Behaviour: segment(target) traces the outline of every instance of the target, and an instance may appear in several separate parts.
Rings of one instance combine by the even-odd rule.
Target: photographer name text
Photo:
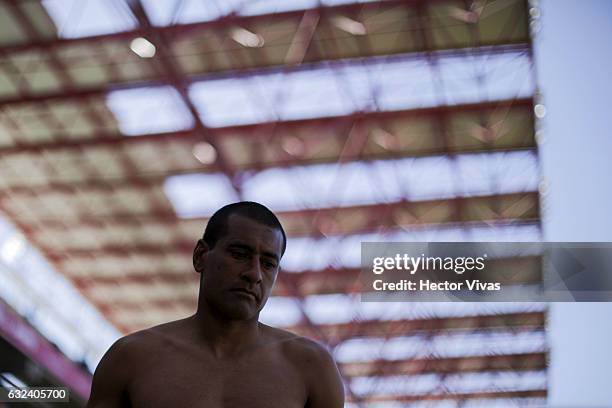
[[[435,257],[422,255],[418,256],[411,256],[407,254],[397,254],[391,257],[374,257],[372,263],[372,274],[381,275],[385,272],[392,271],[396,272],[401,271],[413,276],[419,271],[452,272],[458,275],[462,275],[466,272],[479,271],[484,271],[487,254],[477,257]],[[382,279],[377,279],[372,282],[372,287],[376,291],[501,291],[501,284],[497,282],[483,282],[478,279],[467,279],[463,281],[458,281],[423,279],[417,281],[406,279],[389,282]]]

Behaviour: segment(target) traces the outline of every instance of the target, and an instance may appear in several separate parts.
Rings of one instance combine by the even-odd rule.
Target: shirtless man
[[[89,408],[136,407],[276,408],[342,408],[344,401],[344,391],[336,365],[327,350],[318,343],[260,323],[258,317],[270,294],[279,270],[279,262],[286,246],[286,236],[276,216],[265,207],[254,202],[242,202],[223,207],[209,221],[203,238],[198,241],[193,254],[193,267],[201,275],[197,313],[193,316],[134,333],[120,339],[108,350],[95,371],[91,395],[88,404]]]

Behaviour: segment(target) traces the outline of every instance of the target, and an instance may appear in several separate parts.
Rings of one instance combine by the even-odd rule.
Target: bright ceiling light
[[[541,119],[541,118],[545,117],[546,113],[546,107],[542,104],[536,104],[534,108],[534,110],[536,117]]]
[[[364,24],[344,16],[336,16],[332,18],[333,24],[338,28],[353,35],[364,35],[368,33]]]
[[[289,154],[296,157],[300,157],[306,152],[306,148],[305,144],[303,140],[297,137],[290,136],[283,139],[282,144],[282,148]]]
[[[265,42],[262,36],[240,27],[236,27],[231,29],[231,38],[238,43],[245,47],[254,48],[259,48],[264,46]]]
[[[468,10],[458,7],[453,7],[449,8],[449,14],[458,20],[463,22],[467,24],[474,24],[478,23],[483,13],[485,6],[483,2],[476,2],[476,0]]]
[[[381,128],[375,128],[372,132],[372,136],[374,141],[379,145],[385,149],[390,150],[395,150],[399,148],[400,144],[398,138],[394,135]]]
[[[212,164],[215,160],[217,156],[216,148],[210,144],[206,142],[201,142],[194,145],[193,149],[193,153],[197,160],[204,164]]]
[[[151,58],[155,55],[156,51],[155,45],[146,39],[142,37],[137,37],[132,40],[130,44],[130,49],[136,54],[142,58]]]
[[[9,238],[3,242],[0,248],[0,259],[9,264],[13,263],[24,253],[25,249],[25,239],[21,235],[16,233]]]

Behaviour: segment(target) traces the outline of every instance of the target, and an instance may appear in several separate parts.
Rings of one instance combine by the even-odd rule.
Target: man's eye
[[[244,259],[248,257],[248,254],[240,251],[232,251],[230,252],[232,256],[233,257],[237,259]]]
[[[276,263],[272,262],[264,261],[263,264],[266,269],[272,269],[276,268]]]

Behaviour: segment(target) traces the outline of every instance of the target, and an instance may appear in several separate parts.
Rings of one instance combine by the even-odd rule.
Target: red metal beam
[[[159,279],[154,275],[137,281],[127,281],[139,285],[143,291],[147,291],[150,284],[163,284],[171,291],[173,287],[179,289],[183,294],[185,288],[193,288],[192,295],[188,296],[181,295],[171,299],[150,299],[145,302],[147,310],[163,310],[180,306],[192,308],[197,304],[196,291],[200,277],[193,272],[168,276],[164,279]],[[355,293],[359,291],[358,271],[336,271],[335,276],[331,276],[324,287],[316,287],[317,281],[305,290],[284,276],[279,278],[274,295],[305,298],[307,296],[324,294]],[[339,328],[338,325],[319,325],[311,327],[303,324],[290,329],[299,333],[317,338],[329,344],[335,344],[353,335],[358,336],[368,335],[377,336],[385,335],[391,337],[401,335],[398,331],[394,331],[387,327],[377,335],[367,331],[371,323],[365,322],[364,326],[353,322],[352,327]],[[108,314],[116,313],[120,314],[125,311],[139,311],[143,306],[143,302],[126,299],[119,300],[115,299],[111,302],[106,303],[100,300],[94,300],[98,308]],[[109,290],[127,284],[120,279],[116,279],[114,283],[109,279],[99,283],[94,280],[83,278],[76,282],[77,287],[86,296],[92,299],[91,289],[101,290],[100,285],[109,285]],[[515,283],[519,281],[532,282],[539,280],[539,265],[536,260],[517,260],[515,265],[528,264],[532,261],[529,270],[510,283]],[[407,326],[399,322],[389,322],[390,325],[397,324],[404,331],[403,336],[407,333]],[[337,275],[341,273],[348,276],[340,276],[346,281],[338,281]],[[320,276],[328,272],[314,272]],[[519,267],[514,266],[513,270],[521,271]],[[337,334],[342,331],[342,335]]]
[[[502,329],[531,330],[544,328],[546,321],[545,313],[540,311],[534,312],[524,312],[488,315],[483,315],[456,317],[439,317],[409,320],[396,320],[392,321],[368,320],[331,324],[319,324],[318,328],[333,345],[348,339],[356,337],[379,337],[386,336],[391,337],[404,336],[419,333],[450,331],[474,331],[479,330]],[[300,325],[287,327],[288,330],[297,334],[309,337],[316,337],[316,333],[312,333],[310,328]]]
[[[190,35],[195,30],[213,28],[221,28],[231,25],[240,25],[238,26],[250,25],[261,19],[269,19],[278,20],[298,18],[307,10],[298,10],[264,15],[250,16],[240,16],[236,14],[231,14],[216,20],[174,25],[155,27],[156,30],[172,38],[184,35]],[[2,50],[14,52],[35,49],[44,49],[52,44],[61,46],[79,44],[85,44],[91,42],[98,42],[110,40],[130,40],[136,37],[145,36],[148,31],[143,27],[139,27],[133,30],[90,36],[82,38],[69,38],[39,39],[25,43],[5,45],[0,48]],[[356,9],[360,10],[364,4],[355,3],[355,4],[342,5],[330,7],[327,9],[342,12],[349,12]],[[408,5],[416,0],[387,0],[385,1],[375,2],[373,6],[379,4],[385,3],[392,7]]]
[[[400,225],[405,227],[422,228],[429,226],[436,227],[448,227],[461,222],[480,223],[484,222],[501,223],[511,220],[520,220],[525,223],[535,222],[539,217],[538,191],[526,191],[520,193],[415,201],[402,200],[397,202],[355,206],[309,209],[278,212],[279,218],[290,236],[319,236],[323,234],[330,236],[377,231],[396,228]],[[139,226],[146,224],[201,224],[203,229],[208,217],[197,217],[189,219],[181,219],[169,208],[168,210],[154,210],[144,213],[115,213],[110,215],[94,217],[87,213],[80,214],[73,220],[54,217],[39,217],[34,225],[26,224],[25,232],[32,233],[43,231],[64,231],[68,228],[82,226],[97,229],[108,227]],[[494,211],[482,216],[473,213],[464,215],[460,219],[443,213],[436,213],[430,211],[460,200],[465,207],[472,205],[486,206],[492,199],[507,204],[509,208]],[[14,194],[19,194],[26,198],[38,195],[29,189],[21,188],[17,190],[9,190]],[[534,204],[528,208],[513,208],[512,205],[525,200]],[[0,195],[8,204],[14,196],[5,191],[0,190]],[[395,217],[399,211],[412,215],[412,219],[400,220]],[[47,190],[42,188],[43,193],[63,192],[69,195],[73,192],[60,189]],[[176,249],[181,250],[190,242],[178,242]],[[345,220],[350,220],[350,227],[345,227]],[[135,188],[136,191],[147,192],[142,188]],[[97,188],[85,191],[98,192]],[[334,226],[327,225],[330,220]]]
[[[303,137],[322,128],[333,131],[333,136],[340,145],[348,140],[345,133],[347,128],[358,129],[364,133],[368,133],[374,128],[398,127],[404,123],[399,121],[425,117],[432,123],[460,114],[490,114],[501,109],[510,112],[526,112],[533,116],[531,108],[533,101],[529,99],[509,100],[453,106],[447,106],[392,112],[382,112],[343,116],[333,118],[295,121],[223,128],[211,130],[207,140],[214,141],[217,145],[228,138],[237,138],[242,140],[245,146],[263,142],[269,144],[271,135],[276,146],[283,138],[295,134]],[[510,145],[506,144],[497,146],[486,143],[451,143],[447,140],[438,146],[430,143],[422,147],[372,150],[366,153],[359,151],[337,153],[333,151],[326,156],[300,157],[291,156],[279,148],[270,152],[276,152],[264,162],[258,161],[254,157],[232,166],[247,170],[259,170],[272,167],[287,167],[312,164],[336,162],[341,155],[343,161],[361,161],[448,154],[488,152],[515,150],[532,150],[536,147],[533,137],[526,137]],[[155,142],[161,150],[166,142],[193,145],[202,139],[195,130],[181,132],[150,135],[139,137],[126,137],[102,133],[96,134],[94,138],[81,141],[61,141],[41,144],[31,143],[0,148],[0,157],[15,154],[29,153],[35,155],[59,150],[79,152],[83,149],[95,146],[108,146],[123,155],[130,146]],[[170,166],[167,170],[151,174],[138,174],[136,168],[122,178],[112,179],[89,176],[85,181],[66,184],[52,182],[46,186],[37,186],[37,191],[45,191],[49,189],[63,189],[67,191],[97,187],[108,189],[114,187],[143,185],[163,181],[167,176],[180,173],[191,173],[205,171],[214,171],[216,167],[212,165],[203,165],[191,157],[193,165],[178,169]],[[14,186],[9,192],[18,194],[20,186]],[[304,143],[308,144],[309,140],[306,136]]]
[[[509,221],[519,220],[525,223],[535,222],[539,218],[538,191],[524,191],[526,192],[504,194],[417,201],[402,200],[397,202],[355,206],[309,209],[277,212],[290,236],[307,236],[325,234],[325,236],[336,236],[340,234],[348,234],[377,231],[383,229],[393,229],[400,225],[405,227],[424,228],[428,226],[442,228],[450,227],[459,222],[499,224]],[[65,230],[67,226],[86,225],[94,228],[99,227],[101,223],[116,225],[140,225],[144,222],[151,223],[172,224],[179,221],[174,213],[152,211],[146,214],[116,214],[106,217],[102,216],[95,220],[84,217],[78,219],[76,224],[65,222],[56,222],[52,219],[41,219],[47,229]],[[460,219],[441,214],[429,214],[428,210],[460,200],[464,206],[476,205],[485,206],[492,200],[506,203],[509,208],[501,209],[482,216],[475,214],[466,214]],[[342,225],[343,220],[358,216],[363,217],[365,213],[376,214],[387,213],[389,217],[381,217],[362,219],[360,223],[351,222],[351,227],[347,228]],[[208,219],[206,216],[179,220],[184,223],[197,223],[204,226]],[[393,218],[395,211],[405,211],[413,215],[413,219],[401,220]],[[513,207],[518,201],[534,201],[533,206],[527,209]],[[329,219],[341,224],[334,228],[328,228],[323,221]]]
[[[408,360],[382,360],[346,363],[340,364],[339,368],[344,377],[375,377],[401,375],[412,375],[432,373],[442,374],[495,372],[510,371],[533,371],[547,369],[547,354],[542,352],[537,353],[509,354],[478,356],[467,356],[444,358],[420,358]]]
[[[534,389],[532,390],[494,391],[485,391],[462,393],[441,392],[436,394],[395,395],[381,394],[366,396],[360,399],[361,402],[368,403],[382,403],[386,402],[403,403],[418,403],[426,401],[441,401],[445,400],[463,402],[461,401],[491,399],[500,400],[508,400],[509,406],[522,406],[517,400],[538,398],[545,399],[547,396],[547,389]],[[353,402],[349,397],[348,402]],[[545,404],[544,400],[541,404]]]
[[[197,307],[197,297],[195,296],[191,299],[164,300],[166,299],[150,300],[144,302],[128,304],[121,306],[96,300],[88,296],[88,300],[94,304],[98,310],[99,310],[114,324],[117,319],[112,316],[129,311],[142,312],[143,308],[148,310],[153,309],[166,310],[181,307],[195,312]],[[141,325],[135,330],[146,328]],[[129,329],[132,331],[133,327]]]
[[[278,21],[299,19],[307,12],[314,9],[307,9],[252,16],[241,16],[237,14],[231,14],[216,20],[174,25],[155,27],[155,30],[172,39],[192,35],[194,31],[210,29],[222,29],[228,26],[249,26],[262,24],[262,21]],[[51,46],[85,45],[92,42],[96,43],[111,40],[123,40],[128,41],[134,38],[146,35],[148,31],[141,26],[133,30],[111,33],[80,38],[62,38],[46,39],[40,38],[24,43],[4,45],[0,49],[9,52],[17,52],[38,49],[45,49]],[[357,3],[314,8],[322,14],[342,14],[355,15],[367,10],[378,10],[389,11],[398,7],[406,7],[412,9],[422,4],[444,3],[444,0],[386,0],[367,3]]]
[[[273,293],[274,296],[297,296],[304,297],[313,295],[361,293],[362,289],[360,279],[360,269],[356,268],[336,269],[327,267],[325,270],[296,272],[284,271],[279,274]],[[91,288],[98,288],[105,286],[141,285],[146,292],[148,285],[162,283],[170,289],[174,286],[183,286],[192,284],[197,281],[197,275],[189,270],[184,273],[152,273],[128,274],[120,276],[80,276],[71,278],[72,282],[85,292]],[[533,283],[541,281],[541,256],[527,256],[510,258],[490,259],[487,263],[487,274],[497,275],[496,270],[507,272],[499,275],[501,284]],[[471,277],[477,279],[477,274]]]
[[[531,312],[521,312],[450,317],[434,317],[406,320],[364,320],[330,324],[318,324],[316,330],[303,322],[293,326],[283,327],[287,330],[299,335],[326,341],[330,344],[338,344],[353,338],[390,338],[414,335],[434,335],[456,333],[489,332],[493,330],[496,332],[514,334],[522,332],[531,332],[544,330],[546,322],[546,315],[544,311],[535,311]],[[128,308],[122,308],[116,307],[112,304],[99,304],[100,309],[110,320],[114,320],[113,315],[121,314],[125,310],[141,311],[143,306],[164,309],[176,307],[177,303],[171,301],[154,301],[145,305],[141,304]],[[178,303],[194,310],[197,304],[197,298],[189,303]],[[142,325],[136,324],[129,327],[129,331],[143,329]]]
[[[374,121],[387,122],[400,119],[427,117],[432,120],[436,120],[442,115],[488,112],[504,107],[511,108],[525,108],[532,109],[534,102],[532,98],[519,98],[466,104],[428,107],[397,111],[360,112],[349,115],[311,119],[292,120],[279,122],[272,122],[207,129],[214,139],[218,140],[229,135],[242,134],[246,138],[264,139],[269,137],[270,129],[273,129],[274,133],[293,132],[302,128],[317,126],[334,129],[346,128],[347,124]],[[111,146],[119,148],[123,145],[128,145],[149,142],[176,142],[194,144],[202,140],[195,129],[164,133],[148,134],[140,136],[125,136],[117,133],[95,132],[86,139],[78,140],[62,140],[50,142],[32,143],[21,143],[16,146],[0,146],[0,156],[22,153],[39,153],[47,151],[104,146]],[[518,148],[524,148],[535,147],[535,144],[515,146]],[[428,154],[445,154],[449,151],[435,151]]]
[[[288,213],[280,213],[282,219],[294,218],[295,224],[288,225],[285,221],[289,235],[293,237],[306,236],[317,237],[346,235],[371,232],[382,232],[395,230],[401,225],[394,215],[399,211],[411,214],[416,210],[459,202],[466,204],[481,202],[483,204],[498,196],[487,196],[423,202],[404,202],[338,209],[305,210]],[[501,226],[511,223],[513,225],[537,225],[539,221],[539,210],[537,206],[537,192],[524,193],[501,196],[505,201],[529,199],[533,201],[533,206],[527,209],[518,208],[515,212],[492,213],[487,217],[481,217],[475,214],[463,214],[463,218],[457,219],[445,216],[441,218],[436,214],[430,217],[426,214],[415,216],[413,220],[400,223],[403,228],[411,227],[415,230],[433,227],[438,228],[446,228],[468,224],[473,227],[494,225]],[[155,244],[137,243],[127,246],[123,245],[101,244],[95,248],[67,247],[73,257],[84,257],[125,254],[127,252],[134,254],[158,254],[162,248],[164,253],[190,253],[193,249],[193,242],[185,240],[161,247]],[[63,220],[40,220],[37,225],[29,225],[23,222],[23,230],[33,241],[37,241],[35,234],[44,231],[48,228],[54,228],[61,231],[79,225],[85,225],[97,228],[103,227],[105,222],[112,221],[129,225],[129,218],[95,217],[82,215],[76,223]],[[376,219],[372,217],[359,224],[345,225],[342,220],[354,213],[370,213],[375,209],[383,210],[388,216]],[[40,241],[40,246],[50,258],[61,259],[62,255],[55,252],[53,246]],[[149,218],[150,222],[159,221],[173,223],[173,215],[156,218]],[[328,231],[326,220],[331,220],[338,225]],[[139,224],[143,218],[136,216]],[[206,222],[202,218],[202,228]]]
[[[111,91],[116,90],[173,85],[167,77],[160,75],[152,79],[146,78],[121,82],[110,82],[104,85],[88,86],[68,91],[56,91],[31,93],[8,97],[0,98],[0,107],[12,105],[59,101],[68,99],[81,100],[93,97],[102,97]],[[336,65],[333,61],[325,60],[320,62],[306,63],[289,67],[283,65],[258,68],[251,68],[238,71],[234,70],[215,73],[193,74],[181,74],[181,77],[186,85],[196,82],[216,79],[250,77],[257,75],[270,75],[282,72],[290,72],[309,71],[321,68],[332,68]],[[509,53],[528,53],[529,51],[524,44],[513,44],[501,46],[488,47],[472,50],[436,51],[435,54],[441,56],[457,56],[490,55]],[[413,60],[422,58],[422,53],[412,53],[387,56],[363,57],[338,61],[337,63],[344,67],[351,64],[363,66],[376,65],[382,61],[387,62]]]

